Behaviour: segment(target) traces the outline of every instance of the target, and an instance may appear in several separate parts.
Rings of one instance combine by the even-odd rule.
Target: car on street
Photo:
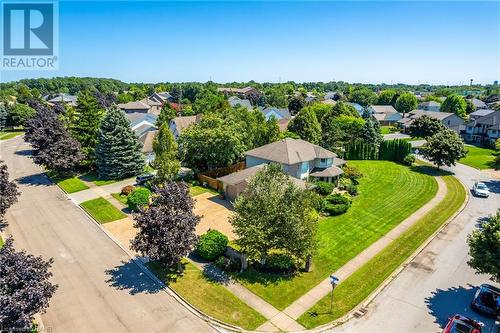
[[[461,315],[457,314],[450,318],[442,333],[481,333],[483,324],[472,319]]]
[[[479,197],[489,197],[489,190],[487,186],[482,182],[476,182],[473,186],[472,190],[473,194]]]
[[[136,177],[136,182],[138,185],[142,185],[151,180],[154,178],[154,175],[150,173],[146,174],[142,174]]]
[[[500,316],[500,289],[488,284],[482,284],[477,291],[471,303],[471,308],[476,311],[487,316],[496,317]]]

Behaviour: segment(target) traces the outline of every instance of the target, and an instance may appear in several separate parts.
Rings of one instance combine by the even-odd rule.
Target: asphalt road
[[[494,321],[473,312],[469,307],[470,302],[478,286],[483,283],[491,283],[486,275],[476,275],[472,269],[467,266],[468,254],[468,247],[466,243],[467,235],[476,228],[483,218],[495,213],[500,207],[500,181],[491,179],[487,175],[467,166],[459,164],[452,168],[458,178],[470,189],[476,180],[483,180],[493,192],[488,199],[472,197],[463,212],[458,215],[375,299],[368,308],[368,312],[362,317],[348,322],[342,326],[335,328],[331,332],[355,332],[359,333],[392,332],[420,332],[424,333],[441,332],[449,317],[455,314],[462,314],[479,320],[486,324],[482,333],[495,332]]]
[[[16,179],[22,193],[17,204],[11,207],[7,215],[9,226],[6,233],[14,235],[15,247],[46,258],[54,257],[53,272],[53,282],[59,285],[46,313],[42,316],[46,329],[55,332],[214,332],[207,323],[197,317],[166,293],[134,264],[123,250],[112,241],[78,208],[63,194],[59,188],[49,182],[29,157],[30,147],[23,142],[21,137],[0,143],[0,159],[4,160],[8,166],[11,178]]]

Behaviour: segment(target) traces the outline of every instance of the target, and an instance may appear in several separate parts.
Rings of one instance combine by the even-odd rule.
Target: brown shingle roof
[[[131,102],[119,104],[117,105],[120,109],[125,110],[135,110],[139,109],[142,110],[146,109],[150,109],[150,106],[141,101],[133,101]]]
[[[175,123],[176,127],[177,130],[179,134],[186,128],[190,125],[193,124],[199,123],[201,119],[201,115],[197,115],[193,116],[186,116],[176,117],[171,121]]]

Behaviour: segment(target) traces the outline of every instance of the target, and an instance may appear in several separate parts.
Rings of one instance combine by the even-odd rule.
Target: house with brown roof
[[[147,113],[150,111],[151,107],[147,104],[142,101],[132,101],[130,102],[117,104],[118,108],[120,108],[123,112],[128,113]]]
[[[281,165],[284,172],[290,176],[298,186],[305,186],[305,181],[312,180],[316,180],[330,182],[337,182],[343,171],[340,167],[347,162],[337,157],[335,153],[319,146],[300,139],[285,138],[285,139],[278,141],[250,150],[245,153],[246,165],[246,169],[237,172],[217,179],[222,182],[227,197],[232,200],[244,190],[248,181],[249,177],[253,176],[262,166],[271,163],[277,163]]]
[[[236,95],[244,99],[249,99],[249,100],[254,102],[258,101],[262,94],[259,90],[253,87],[238,88],[226,87],[221,87],[217,89],[217,91],[226,95]]]
[[[404,132],[408,132],[409,128],[415,119],[419,118],[425,115],[431,118],[439,120],[446,127],[453,130],[459,134],[463,130],[465,129],[464,120],[455,114],[454,113],[440,112],[429,111],[419,110],[414,110],[409,112],[406,117],[399,120],[398,123],[402,128]]]
[[[376,120],[381,125],[387,126],[388,125],[393,125],[397,123],[403,116],[391,105],[372,105],[368,108],[368,112],[371,114],[372,118]]]
[[[192,124],[196,124],[200,122],[201,120],[201,115],[196,115],[192,116],[180,116],[176,117],[170,121],[169,126],[169,128],[173,135],[175,140],[177,140],[182,133],[182,131]]]

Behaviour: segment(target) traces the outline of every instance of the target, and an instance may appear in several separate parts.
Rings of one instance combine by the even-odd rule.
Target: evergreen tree
[[[63,124],[58,118],[54,111],[40,105],[35,116],[26,122],[26,129],[24,139],[32,145],[33,149],[33,159],[35,163],[46,167],[59,173],[67,173],[77,165],[82,160],[83,156],[80,151],[80,144],[68,133]]]
[[[185,183],[181,183],[169,181],[155,188],[155,194],[152,204],[146,209],[141,209],[139,214],[135,216],[134,227],[139,230],[132,242],[131,248],[154,260],[167,267],[179,263],[182,257],[186,255],[192,250],[198,239],[195,233],[196,226],[201,218],[193,214],[194,201],[189,194],[189,188]]]
[[[100,125],[98,139],[98,143],[95,151],[99,178],[104,179],[121,179],[127,177],[136,175],[143,171],[144,167],[144,158],[141,152],[141,144],[130,127],[130,123],[127,119],[122,111],[116,108],[111,108],[106,114]]]
[[[83,164],[92,168],[95,164],[95,148],[98,142],[98,136],[99,126],[105,111],[98,102],[94,94],[89,89],[79,94],[78,99],[78,104],[76,108],[76,116],[73,123],[70,126],[72,135],[80,143],[82,152],[85,156]]]
[[[374,124],[375,122],[371,119],[367,119],[361,130],[361,137],[365,143],[373,145],[378,146],[382,140],[382,136],[378,127],[378,132]]]
[[[321,127],[316,117],[316,115],[310,108],[306,108],[298,113],[296,117],[291,120],[288,126],[288,130],[293,132],[297,134],[304,140],[314,144],[318,144],[321,139]]]
[[[168,102],[162,106],[162,107],[159,115],[156,122],[156,125],[159,129],[164,124],[168,125],[166,126],[168,127],[171,120],[177,116],[177,114],[176,110],[172,108]]]
[[[168,127],[167,124],[163,123],[155,136],[153,143],[153,150],[155,154],[155,159],[152,166],[157,170],[157,177],[159,181],[173,180],[177,174],[180,168],[180,163],[178,159],[178,148],[173,136]]]

